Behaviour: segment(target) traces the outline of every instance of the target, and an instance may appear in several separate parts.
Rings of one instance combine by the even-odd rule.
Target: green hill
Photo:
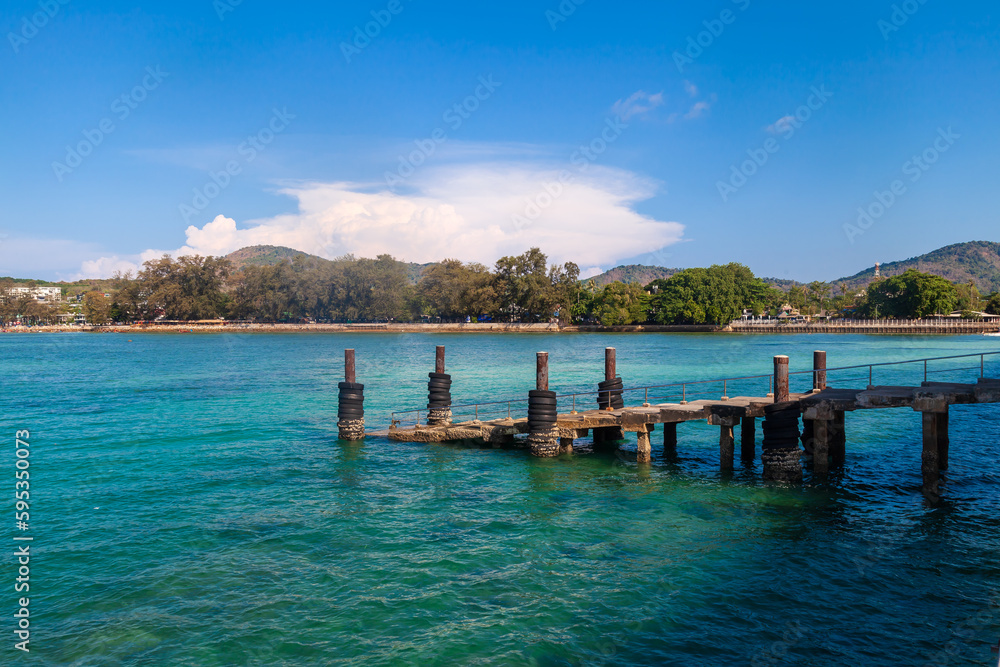
[[[225,256],[232,264],[234,269],[238,270],[246,266],[270,266],[286,260],[293,261],[298,257],[305,261],[314,265],[332,262],[331,260],[283,246],[260,245],[242,248]],[[412,284],[416,284],[426,270],[435,264],[424,264],[406,263],[408,278]]]
[[[1000,291],[1000,243],[981,241],[975,241],[951,245],[914,258],[882,264],[881,273],[884,278],[898,275],[910,269],[941,276],[953,282],[963,283],[974,282],[982,295]],[[839,279],[832,283],[835,287],[845,283],[849,290],[864,288],[874,279],[875,266],[851,276]]]
[[[616,281],[627,283],[637,283],[644,286],[657,279],[667,279],[679,272],[679,269],[639,265],[626,265],[614,268],[599,275],[588,279],[583,282],[592,283],[601,287]]]

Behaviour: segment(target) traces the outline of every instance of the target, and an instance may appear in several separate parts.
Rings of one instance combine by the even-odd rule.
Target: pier
[[[558,395],[548,391],[548,353],[538,353],[538,383],[532,397],[553,395],[554,426],[528,418],[530,397],[450,406],[449,423],[427,424],[425,409],[393,413],[387,436],[394,441],[421,443],[473,442],[492,447],[529,447],[529,443],[542,440],[558,446],[529,448],[535,456],[552,456],[572,452],[576,441],[591,436],[596,450],[618,448],[626,433],[636,433],[637,444],[636,458],[639,463],[651,462],[654,436],[660,426],[663,457],[675,456],[679,443],[678,425],[699,420],[719,428],[719,470],[733,471],[736,453],[735,428],[740,428],[740,458],[751,462],[757,455],[757,419],[765,419],[762,458],[765,478],[794,482],[801,478],[802,465],[810,465],[814,474],[823,474],[846,461],[848,432],[845,414],[863,410],[908,409],[921,414],[915,446],[922,447],[921,477],[924,494],[933,502],[940,497],[939,481],[948,467],[950,406],[1000,403],[1000,352],[993,352],[833,368],[827,368],[827,353],[816,351],[811,370],[789,372],[789,357],[775,357],[771,374],[625,388],[617,376],[615,349],[606,349],[604,378],[595,391]],[[934,379],[954,372],[973,376],[974,382],[945,382]],[[895,380],[903,376],[919,380],[910,384],[876,384],[876,378]],[[753,386],[761,388],[757,393],[737,393]],[[803,386],[792,392],[793,383]]]

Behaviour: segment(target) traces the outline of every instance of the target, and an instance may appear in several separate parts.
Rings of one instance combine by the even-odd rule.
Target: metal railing
[[[651,400],[657,400],[659,405],[673,402],[683,405],[695,400],[710,398],[714,400],[728,400],[731,386],[746,388],[748,384],[762,389],[767,380],[767,397],[773,394],[774,374],[756,375],[704,380],[697,380],[622,389],[622,395],[643,393],[642,407],[651,406]],[[1000,355],[999,351],[891,362],[885,362],[789,372],[789,380],[810,376],[811,381],[803,393],[813,390],[817,374],[824,372],[830,385],[830,374],[848,371],[866,370],[868,374],[839,379],[840,383],[867,380],[867,387],[874,387],[875,369],[922,364],[923,381],[928,382],[930,375],[977,370],[980,378],[985,378],[986,358]],[[459,423],[521,418],[527,412],[528,397],[503,400],[455,405],[451,407],[454,422]],[[392,428],[407,425],[420,426],[422,420],[426,421],[427,409],[392,412],[391,417]],[[598,396],[610,393],[591,390],[558,395],[557,399],[561,405],[571,404],[571,414],[578,414],[581,398],[591,398],[596,406]],[[931,364],[936,362],[979,358],[979,365],[956,368],[932,369]],[[514,405],[525,407],[515,416]]]

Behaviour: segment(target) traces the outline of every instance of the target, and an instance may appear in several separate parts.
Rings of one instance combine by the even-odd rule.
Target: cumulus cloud
[[[649,94],[641,90],[635,93],[626,99],[620,100],[613,106],[614,113],[626,121],[637,115],[643,115],[664,104],[663,93]]]
[[[370,258],[386,252],[402,260],[425,263],[452,257],[490,265],[501,256],[520,253],[531,247],[540,247],[553,262],[573,261],[585,267],[597,267],[681,241],[684,229],[679,223],[657,220],[634,211],[634,205],[655,195],[655,185],[629,172],[590,165],[586,173],[560,183],[560,169],[516,164],[461,165],[432,171],[411,183],[415,192],[403,195],[354,183],[302,183],[284,187],[280,192],[297,200],[297,212],[241,223],[221,214],[200,227],[188,226],[185,245],[169,254],[222,255],[250,245],[282,245],[331,259],[349,253]],[[84,264],[82,273],[92,277],[138,266],[141,261],[161,255],[161,250],[148,250],[135,257],[105,257]],[[525,225],[516,222],[533,203],[544,203]]]

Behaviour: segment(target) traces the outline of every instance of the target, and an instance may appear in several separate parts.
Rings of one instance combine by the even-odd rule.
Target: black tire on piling
[[[791,483],[802,482],[801,450],[799,448],[799,418],[801,410],[796,402],[785,402],[764,406],[765,418],[762,424],[763,435],[762,452],[763,476],[764,480]]]
[[[625,407],[622,396],[623,388],[623,382],[621,377],[617,377],[612,380],[606,380],[598,383],[598,406],[600,410],[605,410],[609,407],[616,410]]]
[[[539,390],[533,390],[529,392],[528,407],[528,420],[529,432],[528,443],[532,455],[538,457],[554,457],[559,455],[559,434],[556,427],[558,410],[555,392]]]
[[[339,382],[338,387],[339,391],[338,404],[338,437],[343,440],[352,441],[359,441],[364,439],[364,384],[358,383]]]
[[[450,374],[431,372],[428,376],[428,425],[448,425],[452,423],[452,414],[450,408],[452,404],[451,390],[452,380]]]

